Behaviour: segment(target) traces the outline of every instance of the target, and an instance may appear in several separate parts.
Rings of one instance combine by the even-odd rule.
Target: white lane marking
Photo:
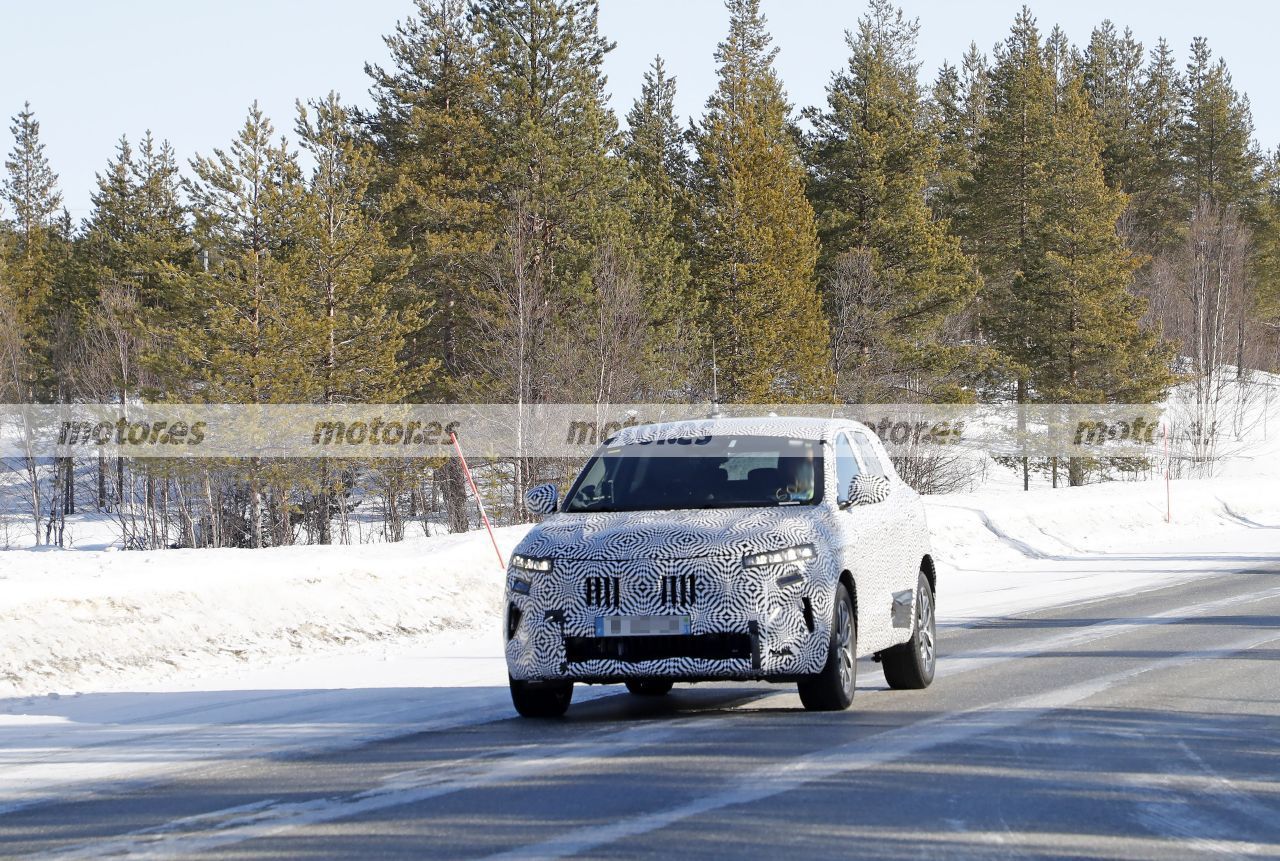
[[[209,812],[42,856],[48,858],[96,858],[107,854],[141,858],[193,853],[275,834],[297,827],[326,822],[480,787],[590,760],[595,755],[605,758],[672,736],[687,727],[707,730],[736,719],[732,714],[720,717],[679,720],[656,727],[636,727],[605,735],[601,741],[564,746],[544,755],[516,754],[448,762],[448,770],[435,767],[393,776],[394,782],[351,795],[300,802],[254,805],[252,814],[242,816],[240,807]],[[1038,641],[1052,647],[1104,638],[1154,624],[1171,624],[1226,606],[1280,597],[1280,589],[1179,607],[1150,617],[1143,624],[1094,624],[1082,631]],[[901,736],[906,739],[919,728],[943,726],[943,734],[959,732],[955,740],[1024,723],[974,724],[980,713],[1002,708],[1033,708],[1016,701],[954,712],[870,737],[869,742]],[[853,768],[865,768],[915,752],[916,748],[900,740],[897,747],[859,753]],[[1064,690],[1077,691],[1102,683],[1104,689],[1119,680],[1157,668],[1180,655]],[[1185,653],[1187,660],[1221,656],[1221,649]],[[1018,655],[999,654],[983,661],[982,666],[1016,660]],[[216,834],[194,833],[213,820],[220,823]],[[764,769],[789,774],[791,765],[785,764]],[[1060,706],[1044,705],[1026,721]],[[1065,694],[1060,692],[1043,695],[1048,703]],[[795,767],[803,769],[807,757],[795,761]],[[453,779],[441,780],[442,769]],[[807,776],[794,785],[815,779]]]
[[[998,704],[941,716],[736,776],[731,787],[670,808],[602,825],[580,828],[542,842],[520,846],[488,857],[488,861],[562,858],[586,852],[624,839],[659,830],[680,821],[723,808],[756,802],[797,789],[802,785],[837,775],[879,766],[933,748],[1023,726],[1052,711],[1083,701],[1135,676],[1206,659],[1206,652],[1197,649],[1045,694],[1011,700]],[[1238,653],[1279,640],[1274,630],[1233,642],[1212,652],[1219,656],[1223,650]],[[1232,845],[1236,852],[1251,854],[1274,851],[1274,847],[1242,842]]]

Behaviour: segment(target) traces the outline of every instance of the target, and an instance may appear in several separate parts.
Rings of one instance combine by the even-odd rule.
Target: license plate
[[[596,617],[596,636],[654,636],[690,634],[690,618],[687,614],[676,616],[618,616]]]

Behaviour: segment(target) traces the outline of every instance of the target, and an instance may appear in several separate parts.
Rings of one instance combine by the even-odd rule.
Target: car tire
[[[831,631],[827,661],[821,672],[798,683],[799,696],[806,710],[815,711],[838,711],[846,709],[851,705],[856,685],[857,623],[852,601],[846,587],[842,584],[837,588],[832,615]]]
[[[566,712],[572,699],[573,682],[533,682],[509,679],[511,696],[514,707],[521,716],[529,718],[553,718],[562,717]]]
[[[912,638],[906,642],[887,649],[881,655],[881,661],[886,682],[892,689],[915,690],[927,688],[933,680],[936,667],[936,634],[934,593],[927,576],[921,570],[918,580]]]
[[[669,680],[657,679],[636,679],[625,682],[628,691],[633,695],[645,697],[658,697],[667,695],[673,688],[673,682]]]

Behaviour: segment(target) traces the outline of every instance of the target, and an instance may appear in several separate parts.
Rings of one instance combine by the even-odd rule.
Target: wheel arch
[[[931,589],[936,598],[937,593],[936,570],[934,560],[930,554],[925,554],[922,559],[920,565],[920,569],[925,575],[929,582]]]
[[[845,569],[841,573],[838,579],[838,584],[844,585],[850,596],[855,622],[856,624],[859,620],[859,605],[855,579],[849,570]]]

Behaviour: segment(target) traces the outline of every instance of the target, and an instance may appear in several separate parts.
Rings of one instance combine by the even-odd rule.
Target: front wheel
[[[936,662],[936,638],[934,592],[923,570],[918,577],[914,631],[911,639],[905,643],[889,648],[882,653],[882,665],[886,681],[892,689],[922,689],[928,687],[934,678]]]
[[[837,590],[834,604],[828,658],[825,666],[819,673],[798,683],[798,691],[802,703],[808,711],[837,711],[847,709],[852,703],[856,682],[856,656],[857,626],[851,598],[846,587],[841,584]]]
[[[572,700],[573,682],[533,682],[509,679],[511,696],[514,707],[521,716],[529,718],[554,718],[564,716]]]
[[[631,694],[644,697],[659,697],[667,694],[673,689],[673,681],[658,679],[634,679],[626,681],[626,687]]]

